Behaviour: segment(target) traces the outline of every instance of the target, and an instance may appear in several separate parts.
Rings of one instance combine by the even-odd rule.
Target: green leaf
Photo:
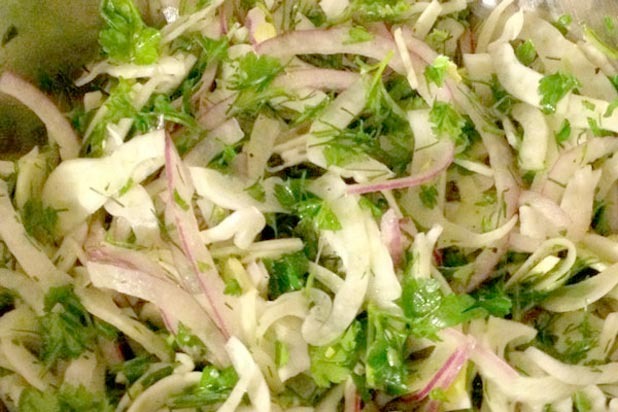
[[[433,83],[440,87],[443,85],[450,63],[451,65],[450,59],[446,56],[441,55],[436,57],[432,64],[426,66],[424,73],[425,78],[428,84]]]
[[[571,134],[571,127],[570,123],[568,119],[564,119],[562,123],[559,131],[554,134],[557,143],[560,145],[565,142],[570,138]]]
[[[420,200],[426,208],[433,209],[437,204],[438,191],[435,185],[421,185],[419,195]]]
[[[42,392],[32,387],[28,386],[22,392],[19,399],[19,412],[62,412],[58,399],[53,392],[49,391]]]
[[[332,139],[334,140],[326,144],[323,150],[323,154],[328,166],[334,165],[342,167],[350,164],[356,161],[362,160],[366,156],[360,147],[348,145],[345,141],[337,139]]]
[[[286,344],[280,341],[275,341],[275,363],[278,368],[284,367],[288,363],[290,354]]]
[[[362,324],[356,319],[341,336],[329,345],[319,346],[309,346],[309,352],[311,363],[310,371],[315,383],[320,387],[329,387],[332,383],[337,384],[345,381],[352,372],[353,368],[359,359],[359,354],[357,350],[363,337]]]
[[[21,211],[22,222],[27,233],[41,243],[50,245],[54,243],[55,239],[55,230],[58,219],[58,211],[50,207],[45,207],[40,199],[33,199],[31,198],[26,201]]]
[[[368,387],[384,391],[391,395],[401,395],[408,392],[407,381],[408,374],[405,362],[405,346],[408,335],[405,326],[405,322],[384,311],[378,309],[371,305],[368,310],[366,369],[366,379]]]
[[[529,39],[519,44],[516,48],[515,51],[516,56],[521,63],[528,66],[536,59],[537,55],[536,49],[532,41]]]
[[[19,402],[19,412],[112,412],[114,409],[103,394],[97,394],[89,392],[85,387],[81,385],[77,387],[69,385],[63,385],[58,392],[53,389],[49,389],[43,392],[31,387],[25,388],[20,397]]]
[[[350,6],[353,13],[360,19],[366,21],[375,21],[396,22],[405,19],[405,13],[410,9],[410,4],[404,0],[353,0]]]
[[[418,337],[437,339],[437,333],[442,329],[465,322],[477,317],[482,317],[486,315],[485,311],[475,306],[476,302],[474,298],[468,295],[462,295],[450,294],[445,296],[441,291],[439,283],[432,279],[417,279],[407,276],[404,280],[400,304],[409,322],[412,334]]]
[[[106,111],[103,117],[95,126],[92,132],[84,142],[82,149],[83,153],[92,157],[101,157],[105,152],[104,144],[107,136],[107,128],[108,124],[115,124],[124,118],[132,118],[136,116],[137,111],[133,105],[131,94],[134,82],[120,78],[115,86],[111,89],[110,94],[104,105]]]
[[[374,38],[373,34],[369,33],[364,27],[360,26],[353,26],[348,32],[348,39],[344,40],[343,44],[350,44],[361,43],[365,42],[370,41]]]
[[[74,359],[80,356],[85,350],[91,348],[94,344],[97,333],[90,316],[73,291],[71,286],[51,287],[45,297],[45,304],[44,309],[46,313],[38,319],[39,327],[42,339],[42,346],[40,354],[40,358],[46,366],[51,367],[60,359]]]
[[[295,214],[302,220],[310,221],[315,225],[316,229],[329,230],[339,230],[341,225],[337,217],[327,203],[306,189],[306,180],[302,178],[300,179],[289,179],[283,184],[275,185],[275,196],[281,205],[289,211]]]
[[[612,134],[612,132],[601,128],[598,121],[594,118],[588,117],[587,120],[588,125],[594,136],[599,137],[608,136]]]
[[[167,402],[167,406],[173,409],[198,408],[219,403],[225,401],[238,381],[238,376],[233,367],[229,367],[221,370],[216,369],[214,366],[206,366],[203,370],[199,384],[191,386],[179,394],[174,396]]]
[[[138,10],[132,0],[103,0],[101,14],[106,26],[99,34],[99,42],[104,53],[108,55],[110,59],[122,63],[151,64],[157,61],[159,57],[159,47],[161,39],[161,35],[159,31],[144,24]]]
[[[232,77],[230,88],[233,90],[241,90],[253,89],[259,92],[263,91],[283,69],[283,67],[278,59],[273,57],[262,55],[259,56],[252,52],[248,52],[238,60],[238,68]]]
[[[248,193],[251,197],[260,202],[264,202],[266,199],[266,192],[263,186],[259,180],[250,186],[245,188],[244,191]]]
[[[448,30],[444,30],[435,28],[426,36],[426,41],[429,46],[435,50],[444,51],[446,44],[446,42],[452,38],[452,34]]]
[[[309,269],[309,261],[303,252],[299,251],[291,254],[287,254],[276,260],[266,260],[265,263],[270,275],[268,283],[268,296],[271,301],[285,293],[302,289],[304,287]]]
[[[58,394],[58,398],[60,405],[60,410],[64,412],[112,412],[114,409],[103,394],[90,393],[82,384],[77,387],[69,385],[63,385]]]
[[[153,130],[159,127],[159,123],[163,120],[167,122],[178,124],[194,131],[199,131],[199,126],[192,114],[185,112],[183,108],[177,109],[171,104],[170,97],[162,94],[156,94],[151,99],[149,103],[138,113],[134,116],[134,123],[137,130],[143,133]]]
[[[562,35],[566,35],[568,33],[569,27],[573,20],[571,15],[569,14],[564,14],[559,17],[556,21],[552,23],[562,34]]]
[[[192,333],[191,329],[186,326],[180,322],[178,328],[175,338],[175,344],[180,348],[186,351],[187,350],[197,354],[206,354],[206,348],[203,342],[196,335]]]
[[[225,281],[225,283],[224,294],[234,296],[240,296],[242,293],[242,288],[239,283],[236,279],[229,279]]]
[[[184,200],[176,189],[174,189],[173,196],[174,201],[182,210],[187,211],[190,209],[190,206],[185,199]]]
[[[485,310],[489,314],[493,316],[503,318],[511,313],[513,305],[512,299],[506,292],[504,288],[504,283],[500,281],[496,281],[485,285],[475,291],[472,296],[477,301],[471,308],[480,308]]]
[[[492,74],[492,79],[490,85],[491,92],[495,102],[494,107],[499,111],[504,114],[509,114],[514,103],[514,98],[504,89],[500,83],[496,74]]]
[[[132,384],[148,371],[149,367],[157,360],[150,355],[145,356],[139,356],[124,362],[120,365],[114,369],[116,373],[122,373],[127,380],[129,384]]]
[[[612,116],[614,111],[618,108],[618,99],[615,99],[609,104],[607,109],[603,116],[606,118],[610,117]]]
[[[545,76],[540,80],[538,90],[542,97],[541,102],[541,109],[547,114],[555,112],[557,103],[568,94],[572,90],[581,86],[579,82],[574,76],[557,72],[553,74]]]
[[[455,110],[455,109],[451,104],[439,101],[435,101],[430,111],[429,117],[432,125],[432,129],[435,134],[440,137],[447,137],[453,140],[457,146],[465,148],[468,144],[466,137],[463,131],[466,124],[465,118]]]
[[[341,224],[339,220],[333,211],[330,207],[326,202],[322,201],[320,208],[315,218],[315,223],[319,229],[324,230],[336,231],[342,228]]]
[[[577,412],[589,412],[593,411],[591,402],[583,392],[579,391],[573,395],[574,410]]]

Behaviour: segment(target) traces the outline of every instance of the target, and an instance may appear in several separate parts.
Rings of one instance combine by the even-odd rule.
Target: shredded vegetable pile
[[[83,93],[67,114],[36,87],[10,72],[0,75],[0,92],[15,97],[38,115],[48,129],[49,145],[35,148],[15,162],[0,161],[0,398],[9,411],[366,411],[618,411],[618,52],[600,39],[618,35],[618,21],[606,18],[605,34],[586,29],[582,38],[572,34],[577,22],[508,0],[497,2],[385,0],[183,0],[151,1],[143,11],[130,0],[102,0],[101,58],[87,67],[73,86]]]

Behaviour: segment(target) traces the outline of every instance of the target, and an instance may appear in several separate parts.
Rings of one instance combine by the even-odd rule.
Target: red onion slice
[[[204,292],[207,302],[206,309],[210,316],[226,339],[230,337],[230,323],[226,321],[230,316],[230,309],[224,304],[224,290],[225,286],[218,274],[212,257],[201,239],[199,228],[191,203],[194,191],[189,174],[181,160],[172,141],[168,136],[166,140],[165,153],[165,166],[168,195],[168,200],[166,208],[166,219],[175,227],[178,243],[187,262],[177,253],[173,256],[181,267],[187,266],[192,273],[184,273],[185,277],[183,281],[187,290],[196,294],[200,289]]]
[[[454,159],[454,145],[450,142],[447,147],[441,152],[442,157],[436,160],[431,168],[425,171],[412,176],[378,182],[362,183],[353,184],[348,186],[347,192],[351,194],[362,194],[380,191],[415,187],[430,181],[447,169]]]
[[[323,29],[292,31],[265,41],[256,46],[257,54],[265,54],[282,58],[305,54],[323,54],[327,55],[338,54],[353,54],[360,55],[381,61],[388,57],[390,52],[396,50],[396,46],[392,40],[379,36],[375,36],[369,41],[357,43],[349,43],[349,28],[336,28],[332,29]],[[389,66],[399,73],[406,73],[404,66],[399,55],[395,53],[390,57]]]
[[[69,122],[48,97],[31,84],[10,71],[5,71],[0,77],[0,92],[7,94],[15,98],[25,105],[37,115],[45,125],[50,139],[58,144],[61,158],[64,160],[78,157],[81,146],[77,135],[74,131]]]

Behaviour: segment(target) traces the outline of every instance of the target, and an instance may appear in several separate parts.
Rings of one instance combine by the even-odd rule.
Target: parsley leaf
[[[443,53],[446,47],[446,42],[452,38],[451,32],[447,30],[443,30],[435,28],[426,36],[426,41],[429,46],[435,50],[441,50]]]
[[[173,350],[181,350],[188,353],[195,358],[201,358],[206,354],[207,350],[204,344],[196,335],[192,333],[191,329],[187,327],[181,322],[178,327],[178,330],[172,343]]]
[[[303,289],[309,269],[309,261],[303,252],[299,251],[291,254],[287,254],[276,260],[266,260],[265,263],[270,275],[268,283],[268,296],[270,300],[274,300],[281,295],[288,292]]]
[[[259,56],[254,53],[250,52],[242,56],[238,61],[238,69],[232,77],[231,86],[231,90],[241,90],[254,89],[261,93],[283,69],[283,67],[278,59],[273,57],[262,55]]]
[[[484,285],[473,293],[472,296],[477,301],[471,308],[481,308],[491,315],[502,318],[511,313],[513,303],[511,297],[505,292],[503,281],[497,281]]]
[[[310,346],[309,351],[311,362],[310,372],[315,382],[319,387],[329,387],[331,383],[337,384],[345,381],[351,373],[359,358],[358,348],[359,348],[363,339],[363,329],[360,321],[355,320],[341,336],[329,345],[319,346]]]
[[[362,26],[355,26],[350,28],[348,32],[348,39],[344,40],[343,44],[350,44],[361,43],[365,42],[370,41],[375,37]]]
[[[101,14],[106,26],[99,34],[99,42],[104,52],[113,60],[123,63],[152,64],[158,60],[161,35],[159,31],[145,25],[138,10],[132,0],[103,0]]]
[[[132,118],[138,113],[133,105],[133,101],[131,95],[133,85],[133,81],[120,78],[115,86],[111,89],[110,94],[104,105],[106,111],[103,117],[94,127],[92,132],[85,141],[82,148],[83,153],[92,157],[101,157],[105,152],[105,142],[107,135],[107,125],[117,123],[124,118]]]
[[[383,390],[392,395],[400,395],[407,392],[407,378],[408,374],[405,362],[405,345],[408,336],[404,321],[374,307],[370,306],[368,310],[366,367],[366,375],[367,385],[372,388]]]
[[[466,137],[463,131],[466,124],[465,118],[455,110],[455,109],[451,104],[439,101],[435,101],[430,111],[429,117],[432,125],[432,129],[435,134],[440,137],[447,137],[453,140],[459,148],[465,148],[468,144]]]
[[[496,74],[492,74],[492,79],[490,85],[491,92],[495,102],[494,107],[499,111],[504,114],[509,114],[514,103],[514,98],[503,88],[498,79]]]
[[[536,59],[537,55],[536,49],[532,41],[529,39],[519,44],[516,48],[515,52],[517,59],[523,64],[527,66],[529,65]]]
[[[476,302],[472,296],[451,294],[446,296],[442,294],[439,283],[432,279],[418,279],[407,276],[404,281],[400,304],[410,325],[412,334],[416,336],[436,339],[438,331],[444,328],[456,325],[476,317],[485,316],[486,311],[474,306]]]
[[[433,185],[421,185],[419,195],[419,197],[424,206],[429,209],[433,209],[437,204],[437,199],[438,193],[437,188]]]
[[[21,210],[21,214],[22,222],[27,233],[38,241],[43,244],[53,244],[55,240],[55,229],[58,218],[58,211],[50,207],[45,207],[40,199],[28,199]]]
[[[554,134],[557,143],[560,145],[565,142],[570,138],[571,132],[571,127],[570,123],[568,119],[564,119],[562,123],[559,131]]]
[[[433,83],[440,87],[443,85],[450,63],[449,57],[441,55],[434,60],[432,64],[426,66],[424,73],[424,76],[428,84]]]
[[[327,203],[309,191],[305,187],[305,178],[299,179],[288,179],[285,184],[279,184],[275,186],[275,195],[280,204],[289,211],[295,214],[302,220],[311,221],[318,229],[327,230],[337,230],[341,229],[341,225],[337,217]]]
[[[555,27],[560,31],[562,35],[566,35],[567,34],[569,29],[568,27],[572,22],[573,20],[571,15],[569,14],[565,14],[563,15],[562,15],[555,21],[551,24]]]
[[[76,387],[69,385],[63,385],[58,392],[50,388],[43,392],[31,387],[27,387],[22,393],[19,400],[19,412],[112,412],[114,409],[103,394],[94,394],[90,392],[82,385]]]
[[[167,406],[173,409],[198,408],[209,405],[211,405],[225,401],[238,381],[238,376],[233,367],[229,367],[221,370],[219,370],[212,366],[206,366],[203,370],[199,384],[190,387],[186,389],[181,393],[172,397],[168,402]]]
[[[157,128],[160,121],[162,119],[168,122],[179,124],[193,130],[199,130],[197,122],[191,114],[184,111],[184,109],[178,110],[172,104],[168,96],[161,94],[157,94],[151,98],[151,100],[135,117],[135,126],[139,132],[145,133]]]
[[[61,412],[59,401],[53,392],[49,391],[42,392],[32,387],[26,387],[22,392],[19,399],[19,412]]]
[[[122,373],[130,385],[136,381],[143,375],[147,372],[152,363],[156,362],[156,358],[149,355],[147,356],[139,356],[124,362],[120,365],[111,368],[117,373]]]
[[[541,107],[544,113],[549,114],[555,112],[557,103],[566,96],[568,92],[581,86],[579,82],[574,76],[557,72],[553,74],[545,76],[540,80],[538,90],[542,97],[541,102]]]
[[[359,20],[370,21],[379,21],[392,22],[399,21],[405,18],[405,13],[410,9],[410,4],[404,0],[354,0],[351,4],[351,9],[358,18]]]
[[[71,286],[51,287],[45,297],[45,315],[39,318],[39,326],[42,337],[42,345],[40,357],[44,364],[49,367],[54,365],[59,359],[74,359],[78,357],[87,349],[94,345],[97,332],[90,316],[75,294]]]
[[[591,402],[585,394],[584,392],[578,391],[573,396],[574,410],[578,412],[589,412],[593,410]]]
[[[603,117],[607,118],[612,116],[614,111],[617,109],[618,109],[618,99],[616,99],[611,102],[610,103],[607,108],[605,113],[604,113]]]

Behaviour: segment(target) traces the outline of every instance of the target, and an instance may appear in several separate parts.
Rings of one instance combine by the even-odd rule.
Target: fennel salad
[[[551,16],[525,2],[497,2],[385,0],[185,0],[149,1],[144,9],[129,0],[102,0],[101,59],[87,66],[73,84],[82,94],[68,113],[32,84],[7,71],[0,75],[0,91],[29,107],[45,123],[49,141],[13,162],[0,161],[0,398],[8,411],[425,411],[618,411],[618,77],[617,52],[602,36],[618,36],[618,20],[607,17],[603,35],[588,29],[576,37],[571,16]]]

